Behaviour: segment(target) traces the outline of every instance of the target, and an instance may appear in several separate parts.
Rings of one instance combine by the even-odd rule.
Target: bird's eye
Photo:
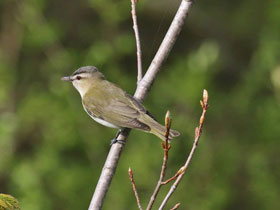
[[[77,76],[76,79],[79,80],[81,79],[81,76]]]

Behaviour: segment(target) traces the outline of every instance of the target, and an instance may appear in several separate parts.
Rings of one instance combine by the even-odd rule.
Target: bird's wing
[[[111,123],[120,127],[135,128],[147,131],[150,131],[150,127],[142,122],[138,120],[141,114],[145,113],[146,111],[144,107],[138,101],[118,87],[115,87],[119,89],[108,89],[105,91],[101,91],[103,92],[102,97],[100,94],[99,97],[103,100],[97,100],[96,101],[94,97],[88,98],[88,102],[84,101],[83,103],[86,110],[89,114],[93,116],[101,119]]]

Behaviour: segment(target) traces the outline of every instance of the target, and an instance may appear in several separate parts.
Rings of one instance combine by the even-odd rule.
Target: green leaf
[[[19,205],[19,203],[16,198],[13,197],[13,196],[6,194],[0,194],[0,210],[20,210],[18,203]]]

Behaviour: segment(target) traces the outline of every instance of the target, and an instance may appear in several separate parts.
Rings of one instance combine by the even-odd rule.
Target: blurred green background
[[[87,209],[97,181],[116,130],[104,127],[92,121],[83,110],[78,92],[68,83],[61,82],[60,77],[70,74],[80,66],[95,65],[104,73],[108,80],[113,81],[133,95],[136,85],[136,50],[131,18],[130,1],[72,0],[0,0],[0,192],[11,194],[19,199],[22,210],[68,210]],[[169,109],[173,116],[173,128],[180,131],[182,136],[173,141],[167,173],[168,178],[184,163],[192,145],[194,134],[201,112],[200,101],[204,87],[209,91],[211,106],[207,114],[202,137],[187,174],[169,202],[169,209],[177,202],[182,202],[180,209],[202,210],[207,209],[280,209],[279,197],[280,193],[280,140],[280,4],[279,0],[244,0],[230,1],[215,0],[211,1],[196,1],[176,44],[144,103],[148,110],[163,124],[165,112]],[[128,210],[137,208],[127,172],[129,166],[133,169],[142,204],[146,206],[158,178],[162,160],[161,142],[153,135],[133,130],[125,148],[104,205],[104,209]],[[143,68],[147,69],[172,20],[180,2],[176,0],[140,0],[137,9],[143,56]],[[155,207],[159,204],[169,188],[164,186]]]

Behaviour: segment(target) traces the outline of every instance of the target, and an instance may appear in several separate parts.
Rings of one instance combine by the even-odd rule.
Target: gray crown
[[[94,66],[84,66],[86,67],[81,67],[74,72],[73,75],[75,75],[83,73],[91,73],[98,72],[98,69]]]

